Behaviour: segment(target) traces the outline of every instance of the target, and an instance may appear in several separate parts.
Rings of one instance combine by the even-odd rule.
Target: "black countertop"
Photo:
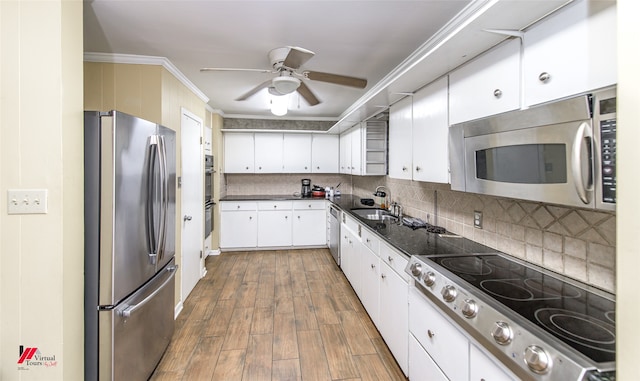
[[[345,194],[335,197],[326,199],[334,204],[350,216],[377,233],[380,238],[407,256],[416,255],[423,255],[485,253],[494,253],[498,251],[463,237],[451,234],[440,234],[427,232],[424,228],[414,230],[409,227],[390,222],[370,221],[351,212],[352,209],[373,208],[360,203],[360,197]],[[323,200],[323,198],[304,198],[292,195],[249,195],[245,196],[226,196],[219,201],[247,201],[302,200]]]

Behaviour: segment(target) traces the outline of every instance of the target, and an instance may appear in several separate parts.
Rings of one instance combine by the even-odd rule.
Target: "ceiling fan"
[[[235,100],[242,101],[247,99],[266,87],[270,93],[274,95],[285,95],[296,91],[312,106],[319,104],[321,102],[301,79],[325,82],[329,83],[358,88],[365,88],[368,80],[359,78],[334,74],[307,70],[300,72],[296,71],[316,54],[312,51],[299,47],[288,46],[273,49],[268,54],[272,69],[215,68],[201,68],[200,72],[217,71],[246,71],[267,73],[279,75],[260,84]]]

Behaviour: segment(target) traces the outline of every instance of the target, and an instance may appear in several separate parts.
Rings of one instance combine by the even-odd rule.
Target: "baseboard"
[[[221,252],[220,249],[215,249],[217,250],[207,250],[206,253],[207,256],[220,255]]]
[[[177,319],[178,316],[183,309],[183,303],[182,301],[178,301],[180,302],[175,306],[174,313],[174,319]]]

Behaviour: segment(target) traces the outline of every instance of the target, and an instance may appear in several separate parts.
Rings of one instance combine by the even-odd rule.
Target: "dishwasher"
[[[329,205],[329,249],[332,255],[338,266],[340,266],[340,230],[341,210],[333,205]]]

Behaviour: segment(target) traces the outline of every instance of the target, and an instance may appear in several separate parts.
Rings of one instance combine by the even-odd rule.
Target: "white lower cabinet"
[[[409,371],[409,381],[447,381],[449,380],[443,373],[420,344],[413,336],[409,335],[409,360],[410,364]]]
[[[361,273],[360,269],[361,253],[361,245],[359,237],[351,230],[344,227],[346,226],[343,222],[341,229],[341,267],[343,272],[355,291],[359,296],[361,293]]]
[[[471,343],[470,348],[469,370],[470,372],[469,381],[480,381],[484,380],[497,381],[512,381],[518,379],[518,378],[512,376],[503,370],[504,365],[500,365],[487,355],[475,345]]]
[[[257,242],[257,247],[280,247],[292,245],[292,207],[291,202],[277,202],[273,203],[259,203]]]
[[[412,287],[409,294],[409,330],[422,346],[446,376],[451,380],[469,380],[469,342],[465,335],[453,324],[418,290]],[[410,367],[414,365],[412,360]]]
[[[380,326],[379,312],[380,300],[380,278],[379,259],[376,253],[373,252],[364,245],[361,248],[361,262],[359,265],[361,268],[361,292],[359,296],[363,305],[377,328]]]
[[[255,248],[257,245],[257,233],[258,229],[257,218],[257,202],[222,202],[220,207],[221,211],[220,240],[220,248]]]
[[[409,336],[408,325],[408,284],[406,280],[389,266],[382,257],[383,252],[381,243],[379,274],[379,316],[377,325],[378,329],[396,360],[405,375],[408,374],[408,340]]]
[[[316,246],[325,245],[327,241],[326,236],[327,232],[326,228],[327,224],[325,201],[293,201],[293,208],[292,233],[292,242],[293,246]]]

